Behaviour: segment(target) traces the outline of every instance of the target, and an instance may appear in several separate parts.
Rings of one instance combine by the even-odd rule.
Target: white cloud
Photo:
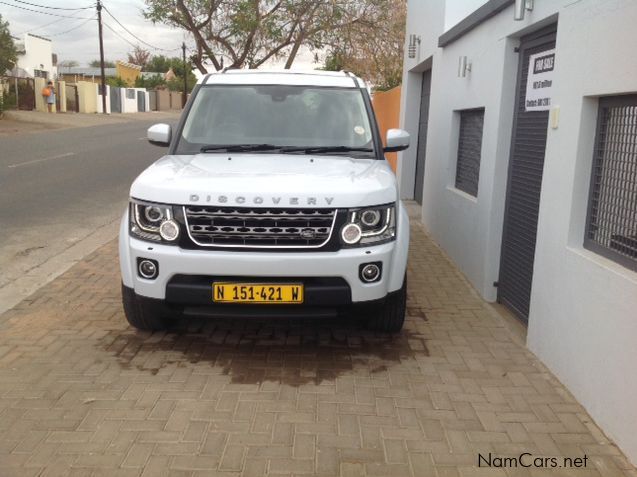
[[[9,0],[7,1],[18,6],[73,17],[75,18],[58,18],[54,16],[28,11],[3,4],[0,12],[5,20],[9,21],[11,33],[21,39],[26,31],[49,38],[53,41],[53,50],[58,56],[59,60],[75,60],[84,65],[99,57],[98,27],[96,21],[86,22],[86,18],[96,18],[96,9],[70,11],[41,9]],[[139,38],[156,47],[174,51],[155,50],[141,43],[124,30],[104,10],[102,15],[104,23],[109,25],[118,35],[105,26],[103,33],[105,56],[108,60],[126,60],[128,52],[137,44],[148,49],[154,54],[179,55],[184,35],[182,31],[162,25],[154,25],[143,18],[142,11],[144,4],[142,0],[103,0],[103,3],[124,26]],[[32,0],[36,4],[53,7],[78,8],[93,5],[93,0]]]

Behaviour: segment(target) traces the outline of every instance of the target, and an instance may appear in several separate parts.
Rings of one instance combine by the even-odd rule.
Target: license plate
[[[267,304],[286,304],[303,303],[303,284],[266,284],[244,283],[212,283],[213,296],[212,297],[214,302],[225,303],[244,303]]]

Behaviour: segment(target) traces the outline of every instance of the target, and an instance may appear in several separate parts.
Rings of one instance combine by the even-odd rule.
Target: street
[[[32,272],[92,236],[81,255],[115,237],[119,219],[126,204],[131,182],[141,171],[163,154],[165,150],[149,145],[145,138],[147,127],[158,121],[166,121],[174,125],[179,117],[174,114],[116,124],[46,131],[30,134],[18,134],[0,138],[0,270],[0,311],[16,303],[18,291],[22,298],[52,277],[45,271]],[[62,258],[63,263],[55,263],[55,273],[61,273],[60,266],[67,267],[82,256]],[[17,283],[18,287],[6,288]]]

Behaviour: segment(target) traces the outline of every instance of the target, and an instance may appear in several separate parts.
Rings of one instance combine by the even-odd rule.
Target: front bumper
[[[409,241],[409,226],[407,214],[401,204],[399,208],[397,241],[374,246],[346,249],[330,252],[243,252],[208,250],[188,250],[176,246],[150,243],[131,237],[128,230],[128,210],[122,219],[119,241],[120,265],[123,285],[133,289],[138,296],[176,302],[175,290],[181,286],[179,303],[184,305],[191,304],[201,304],[202,298],[211,285],[214,277],[234,278],[243,281],[247,278],[257,281],[280,279],[302,281],[308,290],[321,279],[339,281],[349,289],[349,300],[353,303],[367,302],[382,299],[388,294],[401,288],[405,274]],[[383,273],[380,280],[371,284],[363,283],[358,276],[361,263],[382,262]],[[137,272],[137,258],[155,259],[159,265],[159,273],[156,279],[148,280],[140,277]],[[340,287],[339,304],[343,299],[344,288]],[[320,303],[320,294],[311,295]]]

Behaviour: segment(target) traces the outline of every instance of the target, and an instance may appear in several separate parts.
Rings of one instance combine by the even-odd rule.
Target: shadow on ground
[[[364,322],[353,317],[322,319],[294,319],[268,320],[257,318],[230,319],[188,318],[181,321],[170,331],[157,333],[140,332],[131,328],[111,331],[100,340],[100,346],[115,357],[123,369],[134,369],[156,375],[166,368],[208,365],[212,374],[222,374],[230,377],[232,383],[257,384],[268,381],[296,386],[333,380],[344,373],[367,375],[387,372],[388,366],[409,358],[428,355],[425,336],[406,328],[396,335],[376,333],[366,330]],[[408,308],[408,315],[417,320],[427,320],[421,308]]]

